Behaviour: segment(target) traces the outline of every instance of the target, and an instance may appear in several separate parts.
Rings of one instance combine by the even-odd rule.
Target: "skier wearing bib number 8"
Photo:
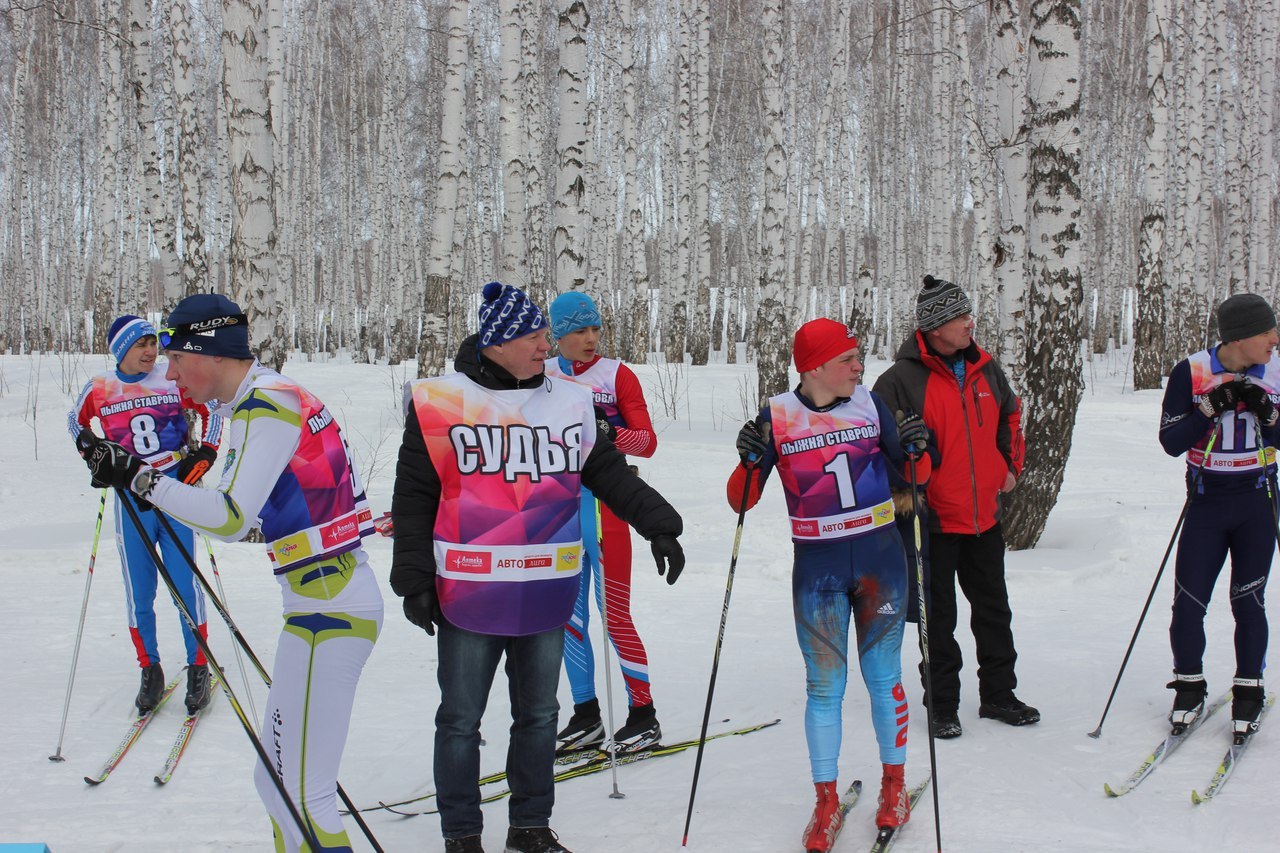
[[[1236,661],[1232,706],[1233,732],[1238,742],[1256,731],[1264,700],[1262,675],[1269,636],[1263,595],[1276,545],[1274,452],[1280,436],[1275,401],[1280,398],[1280,361],[1275,351],[1280,338],[1272,306],[1255,294],[1236,294],[1222,303],[1216,314],[1221,344],[1190,355],[1171,369],[1163,401],[1158,440],[1171,457],[1186,453],[1188,498],[1175,564],[1175,587],[1170,634],[1173,657],[1175,698],[1169,720],[1176,730],[1185,730],[1204,712],[1207,689],[1202,663],[1206,644],[1204,621],[1210,597],[1227,555],[1231,555],[1230,604],[1235,622],[1234,644]]]
[[[157,365],[157,331],[146,319],[125,314],[111,324],[107,345],[117,364],[115,369],[94,376],[83,388],[68,416],[68,428],[74,440],[97,419],[102,436],[117,443],[161,473],[194,485],[216,460],[223,420],[181,393],[177,385],[165,377],[166,365]],[[132,525],[124,522],[117,494],[115,534],[122,568],[130,632],[142,673],[136,704],[140,714],[152,712],[160,700],[165,683],[157,641],[154,603],[159,575],[147,552],[156,543],[190,613],[199,621],[198,630],[207,638],[204,599],[177,545],[150,512],[139,512],[148,536],[144,541]],[[211,698],[206,659],[186,623],[179,617],[186,649],[187,673],[186,705],[190,713],[204,707]],[[197,413],[203,426],[199,448],[189,449],[187,409]],[[173,528],[188,554],[194,553],[192,530],[174,521]],[[139,510],[151,508],[130,494],[129,498]]]

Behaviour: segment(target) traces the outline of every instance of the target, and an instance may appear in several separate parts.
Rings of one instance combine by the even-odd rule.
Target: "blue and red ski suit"
[[[819,409],[798,390],[771,398],[758,417],[762,432],[770,436],[769,448],[753,470],[740,464],[729,479],[727,495],[730,506],[740,511],[745,489],[747,509],[756,504],[765,481],[777,469],[786,491],[794,544],[792,594],[797,637],[805,663],[807,697],[805,723],[813,782],[836,780],[842,732],[841,711],[848,675],[848,640],[851,621],[856,631],[859,663],[870,701],[881,763],[904,765],[908,728],[908,703],[901,682],[901,653],[907,580],[902,542],[894,524],[889,478],[899,484],[906,464],[894,419],[881,400],[861,385],[851,395]],[[932,464],[926,455],[917,464],[917,477],[926,481]]]

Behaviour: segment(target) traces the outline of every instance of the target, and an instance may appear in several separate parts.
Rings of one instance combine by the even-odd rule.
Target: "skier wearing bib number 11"
[[[859,342],[845,326],[829,318],[806,322],[795,334],[793,355],[801,384],[794,390],[770,398],[756,419],[741,428],[736,444],[741,460],[728,482],[727,497],[734,511],[754,506],[768,477],[776,470],[782,482],[791,523],[794,555],[792,585],[795,626],[806,672],[805,728],[817,805],[802,838],[806,851],[829,851],[843,821],[837,777],[842,731],[842,706],[848,675],[850,626],[855,627],[858,663],[870,698],[871,714],[883,770],[876,824],[883,829],[907,823],[910,811],[904,779],[909,708],[901,681],[901,650],[908,583],[903,545],[895,524],[889,484],[904,484],[910,454],[919,484],[926,482],[933,467],[927,448],[930,434],[919,416],[907,413],[897,423],[881,399],[863,386]]]
[[[1173,657],[1175,698],[1169,720],[1176,731],[1185,730],[1204,712],[1207,689],[1202,663],[1206,644],[1204,621],[1210,597],[1229,551],[1231,556],[1230,605],[1235,621],[1234,641],[1236,662],[1232,702],[1233,736],[1238,744],[1257,730],[1264,699],[1262,675],[1268,641],[1268,626],[1263,598],[1276,542],[1274,453],[1280,434],[1275,403],[1280,397],[1280,364],[1276,318],[1270,305],[1257,294],[1236,294],[1222,303],[1216,314],[1221,344],[1191,355],[1172,368],[1165,390],[1159,433],[1162,448],[1173,457],[1186,453],[1188,498],[1175,564],[1175,588],[1170,635]]]
[[[146,319],[126,314],[111,323],[107,346],[117,362],[116,368],[93,377],[82,390],[68,416],[68,428],[74,440],[97,419],[102,437],[117,443],[157,471],[190,484],[197,484],[216,459],[223,419],[189,398],[166,375],[166,364],[157,364],[158,345],[156,329]],[[165,683],[157,641],[154,603],[158,580],[157,569],[146,551],[157,544],[188,609],[199,622],[198,630],[207,638],[204,598],[175,542],[150,512],[139,512],[148,537],[145,541],[125,518],[117,495],[115,535],[121,561],[130,633],[142,672],[140,688],[135,701],[140,715],[154,710],[160,700]],[[186,648],[187,672],[186,705],[190,713],[204,707],[211,697],[206,659],[185,621],[179,617]],[[189,448],[187,410],[197,413],[203,426],[200,445],[193,450]],[[192,530],[175,521],[171,526],[188,554],[194,553]],[[127,496],[140,511],[151,507],[131,494]]]

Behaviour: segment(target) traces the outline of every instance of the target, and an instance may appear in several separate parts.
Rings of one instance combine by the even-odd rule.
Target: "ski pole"
[[[49,761],[60,762],[65,760],[62,754],[63,739],[68,718],[69,707],[86,618],[90,589],[96,561],[96,555],[105,508],[107,490],[105,486],[101,491],[100,503],[93,537],[76,637],[66,691],[58,740],[55,753],[49,756]]]
[[[124,489],[116,487],[119,503],[124,506],[140,538],[148,543],[147,552],[206,659],[213,674],[221,683],[222,688],[251,743],[302,835],[313,850],[323,850],[318,840],[289,795],[283,780],[276,770],[269,756],[249,721],[222,669],[218,664],[207,641],[198,630],[198,624],[183,598],[153,543],[149,542],[142,521]],[[165,518],[154,506],[159,518]],[[171,534],[173,529],[166,524]]]
[[[921,510],[918,497],[918,482],[915,456],[908,455],[912,504],[917,588],[918,618],[917,625],[924,670],[926,719],[927,724],[937,850],[942,851],[935,739],[933,733],[933,696],[930,659],[928,645],[927,613],[922,550]]]
[[[596,524],[597,558],[599,573],[599,580],[597,591],[600,597],[600,608],[603,637],[603,659],[605,672],[606,688],[607,715],[610,733],[616,731],[614,717],[614,705],[609,655],[610,639],[607,610],[608,598],[603,554],[604,550],[602,512],[602,505],[598,498],[594,500]],[[619,791],[617,777],[617,760],[616,749],[610,748],[609,755],[613,789],[609,797],[613,799],[624,799],[626,795]]]
[[[195,577],[224,621],[237,645],[242,648],[267,686],[271,686],[272,682],[269,674],[235,623],[221,598],[216,594],[188,551],[178,537],[166,515],[157,506],[154,510],[162,527],[166,530]],[[340,798],[350,811],[358,826],[377,853],[383,853],[383,849],[364,820],[357,811],[355,805],[340,784],[336,784],[336,791]],[[224,691],[226,683],[224,678]]]
[[[1222,418],[1221,414],[1215,419],[1212,431],[1200,464],[1195,470],[1187,495],[1138,620],[1096,729],[1087,734],[1095,739],[1100,737],[1103,725],[1112,703],[1159,583],[1186,517],[1192,497],[1198,486],[1205,466],[1211,453],[1217,437]]]
[[[727,621],[734,578],[754,467],[748,467],[739,511],[718,632],[715,647],[703,718],[701,726],[693,776],[681,847],[687,846],[687,842],[708,728],[714,690]]]
[[[256,722],[259,718],[254,701],[252,689],[249,682],[243,658],[243,654],[239,644],[233,643],[233,647],[242,684],[244,684],[250,719],[254,722],[255,732],[257,729]],[[224,604],[227,600],[225,590],[210,539],[202,534],[201,538],[204,540],[215,582]]]

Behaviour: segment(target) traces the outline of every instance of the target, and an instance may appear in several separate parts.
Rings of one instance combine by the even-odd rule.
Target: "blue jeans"
[[[527,636],[510,637],[472,633],[444,621],[438,628],[438,681],[442,698],[436,717],[434,772],[444,838],[458,838],[482,833],[483,818],[480,806],[480,726],[499,661],[505,653],[512,721],[506,766],[510,790],[509,821],[511,827],[548,827],[554,802],[554,761],[558,713],[557,690],[563,650],[563,627]]]

